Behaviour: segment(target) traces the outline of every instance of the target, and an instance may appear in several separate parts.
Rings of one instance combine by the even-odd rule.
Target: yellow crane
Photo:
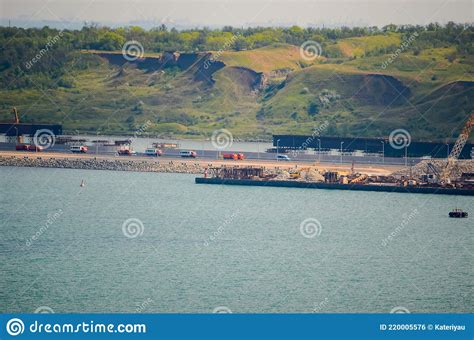
[[[15,124],[19,124],[20,123],[18,110],[16,109],[18,108],[14,107],[12,108],[12,112],[15,118],[14,117],[14,122]]]
[[[18,125],[19,123],[20,125],[20,120],[19,113],[16,107],[14,107],[16,106],[12,107],[12,113],[14,117],[14,124]],[[23,142],[23,135],[19,134],[18,130],[18,126],[15,127],[16,131],[16,140],[17,144],[22,144]]]
[[[447,184],[451,182],[451,173],[454,166],[460,154],[468,139],[472,129],[474,125],[474,112],[472,112],[470,116],[466,122],[460,134],[457,139],[455,144],[448,157],[446,165],[442,172],[440,181],[443,185]]]

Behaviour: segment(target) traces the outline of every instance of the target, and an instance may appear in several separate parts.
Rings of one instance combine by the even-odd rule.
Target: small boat
[[[82,178],[81,184],[80,182],[80,187],[84,187],[85,186],[85,182]]]
[[[453,209],[450,213],[449,211],[449,217],[452,218],[466,218],[468,217],[468,213],[463,211],[464,210],[459,209],[455,208],[457,209]]]

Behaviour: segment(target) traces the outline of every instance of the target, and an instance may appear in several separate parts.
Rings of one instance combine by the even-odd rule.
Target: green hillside
[[[302,59],[300,54],[300,50],[298,46],[282,44],[272,45],[252,50],[244,51],[224,51],[220,59],[222,61],[227,65],[232,66],[241,66],[249,68],[259,72],[271,73],[272,71],[286,69],[301,69],[303,62],[305,65],[309,63]],[[312,64],[318,60],[316,60],[308,64]]]
[[[4,83],[0,91],[0,121],[11,121],[10,109],[14,105],[20,110],[22,122],[62,123],[66,131],[71,133],[132,134],[137,131],[144,135],[192,138],[209,137],[215,129],[226,128],[238,139],[268,138],[275,133],[289,133],[308,134],[323,123],[326,128],[322,133],[326,135],[365,136],[387,136],[394,128],[408,129],[413,138],[442,140],[455,137],[467,116],[474,108],[474,57],[460,42],[445,40],[435,46],[429,45],[423,35],[400,53],[395,52],[407,34],[392,32],[336,39],[321,38],[322,55],[310,61],[301,57],[299,45],[270,41],[267,45],[257,48],[240,50],[234,49],[177,53],[178,57],[171,62],[163,62],[166,53],[158,51],[147,51],[139,61],[124,62],[121,50],[73,49],[62,55],[55,55],[51,63],[61,60],[58,66],[58,74],[53,74],[53,68],[45,68],[42,72],[14,71],[10,58],[4,49],[0,68]]]
[[[363,57],[373,52],[378,50],[398,47],[401,43],[401,34],[395,33],[389,33],[382,35],[377,35],[365,37],[358,37],[343,39],[334,42],[334,44],[327,44],[326,49],[327,53],[332,56],[347,57]]]

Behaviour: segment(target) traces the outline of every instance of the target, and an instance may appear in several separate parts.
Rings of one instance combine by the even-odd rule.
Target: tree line
[[[170,29],[164,25],[148,30],[136,26],[116,28],[104,27],[96,25],[85,25],[81,30],[59,30],[48,27],[38,28],[0,27],[0,72],[2,76],[1,83],[7,88],[20,88],[35,84],[51,86],[51,79],[60,79],[64,69],[68,64],[75,68],[86,68],[97,62],[93,57],[73,53],[85,49],[108,51],[121,50],[126,41],[134,40],[139,42],[147,53],[170,51],[192,52],[205,51],[217,51],[226,48],[237,51],[259,48],[277,43],[284,43],[298,46],[309,39],[324,44],[330,44],[340,39],[385,34],[391,32],[401,33],[404,39],[417,32],[417,38],[409,47],[414,51],[433,47],[456,46],[457,52],[466,55],[473,54],[474,28],[473,24],[461,24],[450,22],[444,25],[433,23],[424,26],[402,25],[388,25],[380,28],[375,27],[304,28],[296,26],[285,28],[258,27],[250,28],[238,28],[227,26],[220,29],[203,28],[182,30]],[[375,53],[385,54],[391,51],[381,50]],[[18,79],[20,74],[25,76]],[[47,48],[47,53],[42,53]]]

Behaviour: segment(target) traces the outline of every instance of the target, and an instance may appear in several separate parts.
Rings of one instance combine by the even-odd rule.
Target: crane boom
[[[14,107],[16,106],[12,107],[12,113],[14,116],[14,124],[19,124],[20,122],[19,113],[16,107]],[[17,144],[19,144],[23,143],[23,136],[20,134],[18,134],[18,127],[15,127],[16,131],[16,140]]]
[[[12,110],[13,115],[14,113],[14,122],[15,124],[19,124],[20,120],[19,119],[19,114],[17,109],[15,108],[17,107],[13,107]]]
[[[455,144],[448,157],[446,166],[443,171],[441,177],[441,183],[448,183],[450,180],[451,171],[467,141],[474,125],[474,112],[472,112],[469,118],[466,122],[460,134],[457,139]]]

